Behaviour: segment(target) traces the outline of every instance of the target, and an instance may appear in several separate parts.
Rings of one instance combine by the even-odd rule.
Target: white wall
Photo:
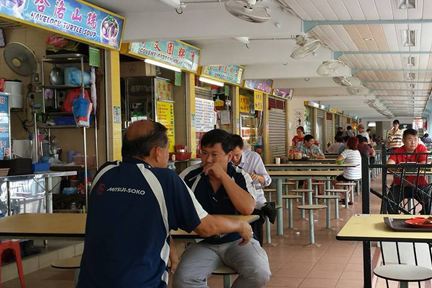
[[[304,99],[301,99],[293,97],[293,98],[289,103],[289,113],[288,126],[290,122],[291,124],[289,131],[288,129],[288,140],[291,147],[291,140],[296,134],[296,127],[299,126],[295,119],[296,111],[302,111],[301,117],[300,118],[302,127],[304,124]]]

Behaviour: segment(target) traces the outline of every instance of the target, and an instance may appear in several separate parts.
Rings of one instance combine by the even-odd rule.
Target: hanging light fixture
[[[181,69],[172,65],[167,64],[150,59],[145,59],[145,63],[151,64],[157,66],[171,70],[177,72],[181,72]]]
[[[209,84],[218,86],[223,87],[224,85],[224,83],[222,82],[211,79],[204,77],[200,76],[199,81]]]

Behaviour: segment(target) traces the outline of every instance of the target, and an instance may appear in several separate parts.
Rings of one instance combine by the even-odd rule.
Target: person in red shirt
[[[430,214],[431,210],[431,204],[430,187],[424,175],[405,176],[401,180],[401,173],[396,173],[393,180],[392,186],[388,194],[390,200],[388,204],[388,212],[391,214],[398,214],[398,205],[404,200],[414,198],[422,205],[422,214]],[[423,145],[418,143],[418,132],[413,129],[406,129],[403,133],[403,146],[394,150],[388,159],[387,164],[397,164],[413,162],[420,164],[425,164],[427,161],[427,155],[417,155],[414,153],[427,153],[427,148]],[[399,153],[406,153],[404,154],[398,154]],[[404,171],[405,173],[410,171]]]
[[[297,135],[292,138],[292,149],[295,149],[296,145],[300,142],[302,142],[304,141],[305,133],[304,128],[302,126],[298,126],[296,130]]]

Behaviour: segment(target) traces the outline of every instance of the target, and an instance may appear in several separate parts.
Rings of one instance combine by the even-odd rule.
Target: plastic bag
[[[74,89],[76,90],[72,90],[68,91],[63,105],[62,107],[62,111],[65,112],[72,112],[73,110],[73,100],[79,97],[79,96],[82,92],[82,89]],[[90,100],[89,94],[87,90],[85,90],[85,93],[84,98]]]

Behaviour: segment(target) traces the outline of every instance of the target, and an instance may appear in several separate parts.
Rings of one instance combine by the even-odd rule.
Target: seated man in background
[[[325,159],[325,157],[319,146],[315,145],[315,141],[314,136],[310,135],[306,135],[303,142],[299,142],[296,147],[296,151],[297,150],[301,151],[301,153],[306,155],[311,158],[321,159]]]
[[[202,166],[190,166],[179,175],[192,190],[199,202],[209,214],[251,215],[254,210],[256,194],[251,177],[247,172],[231,163],[233,155],[231,134],[217,128],[206,133],[201,140],[201,152]],[[239,276],[233,284],[232,288],[262,288],[269,280],[271,274],[267,255],[257,240],[253,239],[246,245],[241,246],[241,236],[235,232],[220,238],[208,238],[199,243],[189,245],[183,254],[174,276],[173,283],[173,288],[207,287],[207,278],[214,270],[223,265],[231,267],[238,272]]]
[[[334,138],[335,142],[330,145],[326,150],[327,153],[339,154],[339,150],[340,150],[343,145],[344,147],[344,141],[342,135],[342,133],[338,132],[335,136]]]
[[[236,165],[244,169],[251,176],[254,185],[265,186],[269,186],[271,182],[271,178],[268,174],[261,158],[259,154],[253,151],[243,150],[244,146],[243,139],[238,135],[232,135],[233,149],[233,155],[232,162]],[[263,190],[260,188],[256,190],[256,203],[253,215],[260,215],[260,219],[251,224],[253,230],[261,246],[263,245],[263,226],[265,219],[266,212],[272,215],[267,215],[273,224],[276,216],[276,210],[267,203]]]
[[[402,180],[397,171],[393,181],[392,186],[389,192],[388,196],[390,200],[388,206],[388,212],[391,214],[399,214],[398,207],[403,200],[413,198],[417,200],[422,206],[421,214],[425,214],[427,215],[431,214],[431,191],[425,176],[420,173],[420,175],[404,176]],[[418,143],[418,134],[416,130],[412,129],[406,129],[403,133],[402,140],[403,146],[394,150],[388,159],[387,164],[398,164],[411,162],[412,163],[425,164],[427,161],[427,155],[422,155],[406,154],[394,155],[397,153],[427,153],[426,147]],[[413,172],[411,171],[403,171],[406,172]]]
[[[166,168],[169,154],[168,150],[169,144],[165,125],[146,120],[136,122],[127,128],[123,141],[122,152],[123,162],[108,162],[101,167],[95,176],[89,199],[89,208],[86,221],[85,244],[77,288],[107,287],[112,288],[140,288],[145,287],[166,288],[168,281],[168,270],[167,266],[170,249],[168,240],[170,230],[182,229],[189,232],[193,230],[198,234],[205,237],[227,233],[236,232],[243,238],[242,245],[247,244],[252,234],[250,226],[246,221],[236,221],[207,214],[189,189],[176,173]]]

